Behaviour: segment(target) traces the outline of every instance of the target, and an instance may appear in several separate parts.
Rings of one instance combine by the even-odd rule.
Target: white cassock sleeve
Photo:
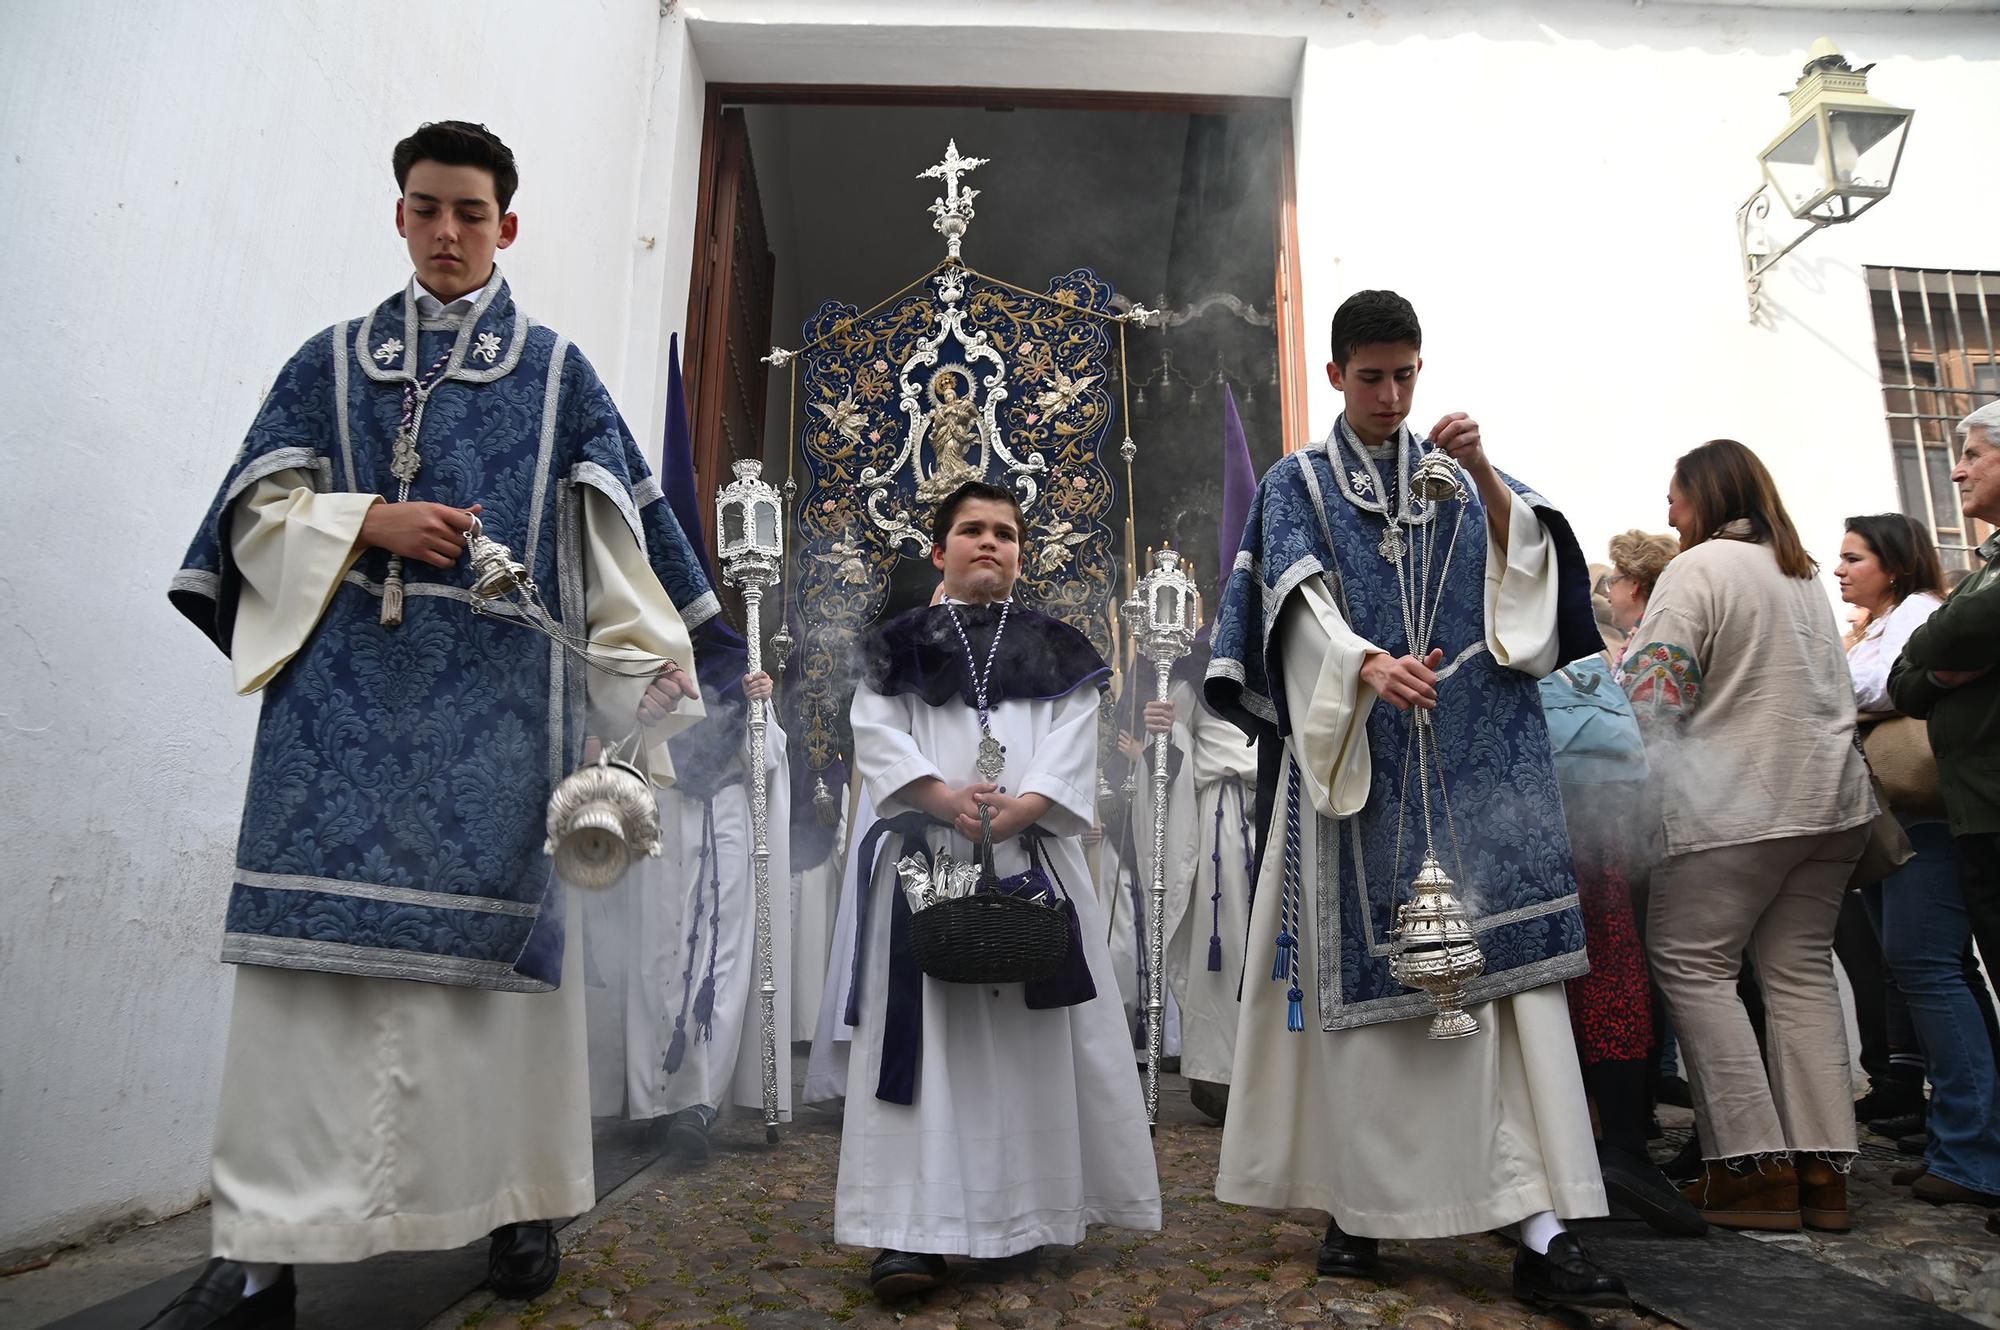
[[[238,499],[231,517],[231,550],[243,580],[231,648],[232,669],[238,693],[254,692],[267,684],[303,647],[346,574],[363,551],[360,541],[361,522],[380,495],[313,492],[306,472],[292,469],[265,477]],[[585,530],[586,631],[594,640],[627,657],[665,656],[688,664],[693,658],[686,628],[615,505],[593,489],[586,489]],[[594,669],[587,672],[592,715],[606,717],[605,735],[614,740],[628,734],[647,680],[619,678]],[[701,717],[700,703],[685,699],[669,721],[647,732],[655,744],[649,765],[655,779],[665,784],[673,773],[664,740]]]
[[[918,810],[912,805],[895,797],[898,791],[924,777],[944,778],[939,767],[919,750],[913,735],[912,700],[906,695],[884,696],[860,682],[855,689],[850,712],[855,766],[880,819]]]
[[[1094,688],[1080,687],[1052,703],[1031,704],[1055,708],[1049,730],[1039,739],[1016,794],[1041,794],[1051,802],[1050,810],[1037,821],[1042,829],[1058,837],[1080,836],[1094,825],[1098,738],[1098,691]]]
[[[1553,542],[1530,506],[1518,494],[1512,496],[1507,546],[1504,551],[1488,536],[1484,600],[1487,646],[1498,664],[1540,678],[1555,670],[1559,649],[1557,630],[1557,562]]]
[[[262,689],[301,649],[343,579],[364,550],[358,537],[368,512],[381,498],[377,494],[316,493],[305,470],[278,471],[261,479],[236,500],[230,520],[231,552],[242,578],[230,650],[234,686],[240,696]]]
[[[688,630],[624,518],[610,498],[592,486],[585,486],[584,562],[587,633],[599,653],[645,663],[663,658],[678,662],[693,676],[694,656]],[[605,743],[616,743],[638,726],[636,711],[650,680],[644,677],[628,677],[586,667],[590,727]],[[644,727],[644,768],[658,786],[672,785],[674,774],[667,740],[693,725],[706,714],[699,698],[684,698],[660,724]]]
[[[1372,780],[1365,723],[1378,695],[1359,678],[1364,658],[1379,649],[1353,632],[1318,574],[1302,581],[1281,609],[1278,628],[1287,709],[1293,731],[1288,744],[1300,766],[1304,787],[1318,812],[1340,818],[1356,813],[1365,805]]]

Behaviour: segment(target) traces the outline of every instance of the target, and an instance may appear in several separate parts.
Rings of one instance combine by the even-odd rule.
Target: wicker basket
[[[1073,906],[1067,899],[1049,902],[982,889],[970,895],[937,902],[910,916],[910,941],[919,966],[926,975],[944,982],[975,984],[1029,982],[1049,977],[1062,967],[1069,955]]]
[[[910,943],[921,970],[931,978],[951,983],[990,984],[1039,981],[1056,973],[1068,960],[1073,930],[1074,906],[1059,881],[1045,866],[1034,829],[1025,836],[1031,864],[1030,872],[999,880],[993,864],[990,809],[982,809],[979,886],[972,894],[938,901],[910,915]]]

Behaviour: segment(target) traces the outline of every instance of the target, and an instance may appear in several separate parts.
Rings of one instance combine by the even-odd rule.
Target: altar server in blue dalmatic
[[[1604,1215],[1606,1205],[1561,982],[1587,969],[1570,852],[1536,680],[1561,663],[1599,650],[1581,553],[1560,513],[1492,468],[1473,420],[1452,412],[1423,441],[1405,424],[1422,364],[1416,312],[1392,292],[1355,294],[1334,317],[1329,375],[1346,408],[1325,442],[1286,457],[1263,477],[1220,608],[1206,684],[1209,700],[1259,735],[1260,801],[1269,804],[1216,1193],[1225,1202],[1330,1212],[1318,1269],[1333,1276],[1372,1275],[1380,1238],[1431,1238],[1517,1225],[1516,1295],[1534,1302],[1625,1306],[1624,1285],[1592,1264],[1559,1217]],[[1425,1038],[1432,1001],[1390,976],[1388,932],[1426,849],[1419,800],[1404,798],[1412,707],[1432,710],[1454,830],[1437,827],[1438,856],[1458,883],[1486,962],[1468,995],[1478,1034],[1447,1042]],[[1413,497],[1410,477],[1420,457],[1440,448],[1461,466],[1467,497],[1431,504]],[[1434,652],[1410,655],[1408,599],[1435,608]],[[1440,557],[1458,519],[1457,558],[1433,557],[1420,600],[1408,591],[1432,522]]]
[[[572,910],[543,850],[545,803],[554,783],[578,763],[586,731],[618,737],[653,721],[645,759],[656,782],[672,776],[665,739],[702,713],[688,672],[689,632],[717,609],[697,561],[603,385],[569,340],[528,320],[492,260],[515,236],[513,155],[483,126],[443,121],[396,145],[397,219],[417,272],[407,286],[364,315],[315,335],[281,371],[171,585],[171,599],[229,656],[237,691],[263,698],[224,930],[223,959],[238,965],[213,1158],[213,1252],[201,1279],[151,1323],[160,1330],[292,1324],[295,1263],[357,1261],[385,1251],[455,1248],[491,1231],[489,1270],[497,1292],[530,1297],[553,1283],[559,1260],[550,1221],[594,1204],[581,967]],[[465,540],[475,518],[524,563],[564,631],[624,655],[630,678],[589,670],[544,637],[472,608]]]
[[[1080,837],[1092,824],[1096,792],[1098,690],[1110,673],[1083,633],[1011,600],[1020,565],[1021,511],[1010,490],[969,481],[938,504],[932,560],[944,575],[940,602],[896,617],[869,633],[851,711],[855,764],[877,817],[858,844],[855,972],[846,1019],[854,1027],[834,1221],[836,1242],[884,1248],[870,1271],[874,1290],[885,1298],[929,1287],[945,1276],[944,1255],[1003,1258],[1046,1244],[1077,1244],[1093,1222],[1156,1231],[1161,1219],[1159,1184],[1138,1079],[1103,940],[1105,921],[1089,885]],[[1049,980],[988,986],[940,982],[923,974],[914,958],[897,860],[927,851],[971,859],[980,838],[980,808],[992,810],[995,869],[1004,880],[1039,863],[1077,911],[1067,966]]]

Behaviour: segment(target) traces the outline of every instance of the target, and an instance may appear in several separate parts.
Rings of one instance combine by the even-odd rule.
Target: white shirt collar
[[[427,290],[413,273],[409,283],[409,291],[415,301],[419,318],[427,320],[449,317],[458,317],[470,312],[491,287],[501,279],[497,265],[486,285],[446,303]]]
[[[1011,604],[1012,599],[1011,595],[999,601],[976,603],[963,601],[947,594],[942,597],[941,603],[964,605],[968,607],[974,607],[978,604]]]

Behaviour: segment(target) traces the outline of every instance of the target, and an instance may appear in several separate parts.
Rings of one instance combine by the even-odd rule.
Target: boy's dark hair
[[[981,500],[1007,504],[1014,510],[1017,534],[1023,534],[1024,515],[1018,498],[1011,489],[981,481],[968,481],[953,491],[940,502],[932,523],[933,547],[943,547],[958,510],[968,501]]]
[[[1389,343],[1403,343],[1421,351],[1422,333],[1416,313],[1411,303],[1392,290],[1364,290],[1351,295],[1338,308],[1331,324],[1331,358],[1344,369],[1354,352],[1364,346]]]
[[[392,154],[392,166],[399,191],[406,189],[409,172],[417,162],[427,160],[450,166],[468,166],[487,170],[494,179],[496,204],[505,213],[518,186],[518,173],[513,153],[502,141],[482,124],[460,121],[425,122],[413,134],[397,143]]]

